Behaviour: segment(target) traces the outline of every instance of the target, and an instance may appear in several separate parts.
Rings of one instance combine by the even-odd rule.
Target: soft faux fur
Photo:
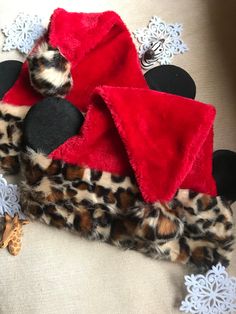
[[[33,218],[37,219],[59,228],[65,228],[77,233],[84,237],[91,239],[101,240],[119,247],[132,249],[156,259],[167,259],[175,262],[195,264],[200,269],[205,269],[218,262],[228,265],[234,239],[232,229],[233,224],[232,211],[228,204],[219,197],[211,197],[205,194],[201,194],[188,190],[179,190],[170,202],[157,202],[153,204],[144,203],[136,183],[134,177],[126,177],[72,165],[59,161],[53,160],[48,157],[31,150],[21,154],[22,175],[24,180],[21,189],[21,197],[22,209]],[[22,109],[20,118],[17,111],[8,105],[4,105],[4,117],[11,122],[19,120],[26,114],[28,107]],[[6,132],[4,144],[9,145],[12,138],[11,132]],[[21,148],[21,141],[19,140],[14,153],[18,154]],[[21,139],[22,132],[19,127],[16,134],[17,138]]]
[[[100,14],[85,14],[71,13],[58,9],[53,13],[47,39],[54,48],[52,54],[60,55],[69,62],[74,84],[67,98],[78,108],[86,112],[84,127],[80,134],[69,139],[49,156],[27,149],[21,153],[22,174],[24,179],[21,197],[22,209],[31,216],[57,227],[72,230],[89,239],[98,239],[122,247],[136,250],[154,258],[162,258],[183,263],[191,263],[199,267],[207,268],[218,262],[228,265],[233,242],[232,223],[232,210],[221,198],[195,192],[200,191],[215,194],[215,183],[212,177],[212,128],[215,112],[213,107],[184,98],[148,90],[140,69],[136,52],[128,31],[118,16],[111,11]],[[42,97],[31,88],[26,63],[16,84],[3,99],[16,105],[31,105]],[[45,95],[45,86],[36,86],[41,80],[45,81],[45,67],[40,64],[41,55],[34,51],[34,66],[30,66],[32,85]],[[65,67],[65,79],[69,78],[68,67]],[[104,84],[116,87],[102,86],[94,92],[94,88]],[[33,82],[32,77],[37,77],[40,81]],[[195,191],[178,187],[194,188]]]
[[[212,175],[212,144],[213,140],[212,127],[215,113],[213,108],[191,100],[172,95],[150,91],[141,72],[136,51],[126,27],[118,15],[113,12],[107,12],[95,14],[75,13],[69,13],[62,9],[57,9],[52,16],[47,36],[50,46],[59,49],[63,60],[66,58],[70,64],[73,81],[73,87],[67,97],[79,109],[86,112],[91,104],[91,94],[96,86],[105,85],[116,86],[110,90],[103,88],[100,94],[112,114],[112,118],[105,106],[100,107],[92,105],[87,113],[84,126],[79,135],[69,139],[52,153],[51,157],[75,164],[128,176],[134,169],[141,191],[146,201],[170,200],[179,187],[189,188],[214,195],[217,193]],[[53,50],[48,46],[48,53],[45,49],[46,45],[33,52],[34,63],[30,66],[30,74],[33,85],[45,93],[45,86],[39,87],[42,78],[52,84],[51,79],[56,69],[50,67],[50,62],[46,69],[42,60],[47,52],[54,61]],[[24,65],[22,72],[14,87],[8,92],[4,99],[14,104],[25,104],[32,105],[38,97],[27,82]],[[69,77],[68,70],[70,66],[65,66],[65,78]],[[59,55],[59,51],[55,49],[55,57]],[[51,84],[47,91],[51,92]],[[48,75],[46,80],[45,71]]]
[[[139,251],[144,254],[156,259],[166,259],[176,262],[193,264],[199,268],[206,269],[219,262],[227,266],[231,254],[233,241],[232,222],[232,209],[218,197],[211,197],[205,194],[199,194],[189,190],[179,190],[171,201],[166,203],[157,202],[153,204],[144,203],[134,179],[130,177],[126,177],[72,165],[62,162],[53,160],[31,150],[22,154],[23,174],[25,179],[23,183],[21,197],[22,207],[27,214],[48,224],[61,228],[65,228],[78,233],[82,236],[90,239],[104,241],[122,248],[127,248]]]
[[[72,79],[70,71],[71,69],[70,63],[59,53],[58,49],[54,49],[45,42],[43,42],[32,52],[28,58],[30,72],[30,80],[33,87],[40,93],[45,96],[65,96],[71,88],[72,84]]]
[[[22,147],[22,121],[29,109],[28,105],[19,107],[13,106],[7,104],[1,103],[0,106],[0,166],[3,171],[9,174],[14,174],[18,172],[20,167],[19,164],[19,153]]]

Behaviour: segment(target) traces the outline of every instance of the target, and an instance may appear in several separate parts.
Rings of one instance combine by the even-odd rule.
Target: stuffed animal
[[[1,106],[2,131],[6,135],[2,141],[5,151],[0,148],[1,160],[8,158],[7,168],[11,170],[11,160],[18,158],[23,177],[21,188],[21,204],[25,213],[50,225],[71,230],[86,238],[100,240],[124,248],[136,250],[155,259],[160,258],[182,263],[190,263],[200,268],[206,269],[219,262],[228,265],[234,239],[232,230],[233,222],[230,202],[226,199],[228,188],[232,188],[222,173],[222,163],[215,157],[212,171],[213,135],[212,130],[215,114],[214,107],[190,99],[166,93],[149,90],[140,68],[136,51],[126,27],[118,16],[112,12],[91,14],[70,13],[58,8],[53,14],[47,35],[36,46],[23,66],[19,78],[3,98]],[[12,132],[8,133],[8,122],[13,123]],[[234,175],[228,170],[227,178]],[[10,139],[17,139],[11,146]],[[217,196],[217,190],[224,192]],[[229,156],[225,152],[225,161]]]

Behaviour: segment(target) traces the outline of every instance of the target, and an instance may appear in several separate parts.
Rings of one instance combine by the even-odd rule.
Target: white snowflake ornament
[[[7,212],[12,218],[15,214],[18,214],[20,219],[25,219],[25,215],[21,212],[21,207],[19,201],[20,201],[20,197],[19,190],[17,185],[9,184],[7,182],[3,177],[1,173],[0,176],[0,216],[4,216]]]
[[[147,27],[138,29],[133,32],[134,36],[140,44],[138,51],[139,57],[141,60],[142,68],[147,69],[152,66],[157,62],[161,64],[167,64],[171,63],[173,56],[182,53],[186,52],[188,49],[186,45],[180,37],[182,32],[182,25],[177,23],[173,24],[168,24],[158,17],[153,15]],[[152,48],[155,54],[151,59],[145,59],[145,53]]]
[[[236,313],[236,277],[229,277],[224,267],[219,263],[206,273],[206,275],[195,275],[185,276],[185,284],[187,288],[188,294],[185,299],[182,303],[180,310],[186,313],[197,314],[231,314]]]
[[[2,31],[6,38],[2,48],[3,51],[9,51],[13,49],[18,49],[22,53],[26,54],[30,52],[34,44],[35,40],[42,36],[45,30],[43,26],[42,27],[42,22],[40,18],[36,15],[29,16],[28,14],[20,13],[12,24],[3,28]]]

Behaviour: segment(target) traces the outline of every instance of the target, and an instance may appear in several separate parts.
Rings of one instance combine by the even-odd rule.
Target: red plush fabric
[[[209,194],[216,194],[215,183],[211,173],[213,142],[212,126],[215,118],[215,109],[211,106],[189,99],[169,94],[151,91],[144,89],[118,88],[104,87],[97,91],[102,97],[104,102],[111,112],[113,120],[125,145],[132,167],[135,171],[136,177],[145,200],[152,202],[159,200],[168,200],[172,198],[178,188],[190,188],[196,191],[203,191]],[[98,109],[102,111],[103,107]]]
[[[52,14],[48,35],[48,39],[51,45],[59,48],[62,53],[71,63],[74,86],[66,98],[81,110],[87,112],[84,125],[79,135],[69,139],[62,145],[52,152],[51,157],[75,164],[85,165],[95,169],[107,171],[119,174],[128,174],[134,170],[142,193],[146,201],[169,200],[179,187],[192,188],[197,191],[213,194],[216,192],[215,183],[212,177],[212,145],[213,137],[212,128],[215,112],[212,107],[195,101],[172,95],[150,91],[147,86],[140,68],[136,50],[126,27],[118,15],[114,12],[94,13],[69,13],[62,9],[58,9]],[[30,86],[26,63],[17,82],[4,98],[4,101],[18,105],[31,105],[41,98]],[[91,95],[97,86],[104,86],[96,89],[91,101]]]
[[[89,166],[93,168],[102,169],[109,167],[111,157],[120,162],[124,156],[123,145],[125,147],[129,160],[133,168],[143,196],[146,201],[152,202],[171,199],[179,187],[190,187],[197,191],[203,191],[210,194],[215,194],[215,185],[211,173],[211,164],[212,146],[212,127],[215,115],[215,109],[211,106],[178,96],[152,91],[146,89],[109,87],[105,86],[96,90],[90,109],[80,136],[72,138],[51,154],[55,158],[63,158],[70,151],[70,158],[74,160],[79,164],[86,164],[89,159]],[[109,169],[109,171],[116,172],[121,169]],[[126,163],[121,164],[126,167]],[[117,139],[121,138],[122,142]]]
[[[109,11],[101,13],[75,13],[67,12],[63,9],[56,9],[52,15],[47,37],[50,43],[53,47],[58,47],[62,53],[71,63],[72,68],[73,88],[66,98],[82,111],[87,111],[91,94],[96,87],[101,85],[143,87],[148,87],[141,71],[136,50],[129,33],[126,27],[120,17],[115,12]],[[3,101],[18,105],[31,105],[42,98],[30,85],[28,71],[27,62],[25,62],[18,80],[11,90],[5,95]]]

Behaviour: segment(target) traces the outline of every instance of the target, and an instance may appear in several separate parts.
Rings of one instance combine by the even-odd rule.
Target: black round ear
[[[236,201],[236,152],[235,152],[228,150],[218,150],[214,152],[213,157],[213,175],[216,181],[217,189],[219,195],[223,197],[227,200],[232,202]]]
[[[22,67],[22,62],[15,60],[8,60],[0,63],[0,99],[2,99],[7,91],[13,86],[19,75]]]
[[[144,76],[150,88],[151,89],[168,93],[174,94],[185,97],[194,99],[196,94],[196,86],[194,81],[190,75],[186,71],[179,67],[172,65],[162,65],[153,68],[146,72]]]
[[[69,138],[75,135],[77,135],[83,123],[84,119],[83,115],[78,109],[65,99],[54,97],[50,97],[44,99],[31,107],[24,120],[23,129],[23,141],[24,145],[29,147],[36,151],[46,154],[50,153]]]

